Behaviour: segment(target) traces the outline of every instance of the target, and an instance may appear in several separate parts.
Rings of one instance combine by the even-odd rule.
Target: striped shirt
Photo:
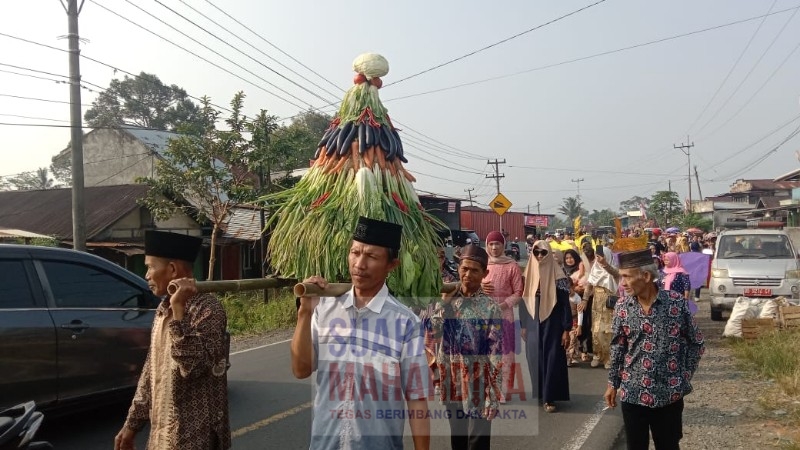
[[[424,351],[424,340],[420,321],[414,313],[389,294],[385,284],[380,292],[362,309],[355,308],[353,290],[337,298],[323,297],[314,312],[311,328],[314,351],[315,389],[314,414],[310,449],[403,449],[403,427],[410,414],[406,401],[427,399],[431,391],[431,378]]]

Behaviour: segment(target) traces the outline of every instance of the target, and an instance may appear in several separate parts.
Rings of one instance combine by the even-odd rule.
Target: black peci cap
[[[402,226],[392,223],[363,217],[359,217],[356,227],[353,233],[353,240],[370,245],[374,245],[399,251],[401,246]]]
[[[145,255],[170,259],[194,262],[202,245],[202,239],[189,235],[150,230],[145,230]]]

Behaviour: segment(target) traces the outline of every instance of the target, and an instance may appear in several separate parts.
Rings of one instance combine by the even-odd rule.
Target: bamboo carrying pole
[[[280,278],[259,278],[257,279],[229,280],[211,281],[197,281],[196,284],[197,291],[201,293],[222,292],[236,292],[240,291],[287,287],[293,286],[294,295],[298,297],[307,296],[339,296],[349,291],[352,286],[350,283],[330,283],[324,290],[315,284],[307,283],[297,283],[297,280]],[[445,283],[442,288],[441,293],[452,293],[457,287],[459,283]],[[170,295],[174,294],[177,288],[174,284],[170,283],[167,290]]]

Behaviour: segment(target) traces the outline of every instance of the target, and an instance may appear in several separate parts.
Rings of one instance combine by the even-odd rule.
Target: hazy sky
[[[564,197],[576,195],[577,179],[587,209],[617,208],[622,200],[668,189],[668,180],[683,199],[687,194],[687,159],[674,145],[693,140],[692,166],[697,165],[703,196],[724,193],[737,178],[773,178],[800,167],[795,151],[800,149],[800,137],[769,153],[800,125],[800,16],[797,9],[685,37],[561,65],[551,65],[800,6],[800,0],[672,0],[668,1],[608,0],[582,12],[453,63],[380,90],[381,96],[402,133],[418,189],[466,198],[465,189],[473,187],[479,203],[487,203],[496,191],[486,159],[505,159],[501,189],[519,211],[540,203],[542,213],[554,213]],[[379,52],[388,58],[391,68],[383,83],[388,84],[529,29],[588,5],[594,1],[341,1],[214,0],[214,4],[253,29],[277,47],[337,85],[338,90],[230,20],[204,0],[159,0],[263,63],[256,63],[185,21],[154,0],[87,0],[79,20],[83,54],[128,72],[150,72],[198,97],[207,95],[224,106],[239,89],[247,94],[246,111],[252,114],[262,108],[286,118],[309,106],[318,107],[339,98],[352,82],[351,60],[364,51]],[[0,72],[0,123],[66,124],[69,119],[68,104],[9,98],[8,94],[68,102],[67,84]],[[68,145],[69,128],[0,125],[0,177],[49,165],[51,156]],[[8,2],[0,19],[0,32],[66,49],[67,16],[57,0]],[[0,36],[0,69],[56,79],[68,74],[68,54]],[[266,92],[277,90],[134,8],[133,3],[299,98],[294,106]],[[104,86],[123,73],[82,58],[81,67],[84,81]],[[245,83],[101,8],[100,4],[253,82]],[[331,93],[326,93],[239,41],[238,36]],[[525,71],[518,75],[413,97],[407,96]],[[269,66],[324,98],[325,102],[274,74],[263,66]],[[223,31],[185,6],[189,4],[226,27]],[[90,104],[97,94],[83,89],[83,103]],[[9,65],[49,72],[53,75],[29,72]],[[12,115],[52,119],[26,119]]]

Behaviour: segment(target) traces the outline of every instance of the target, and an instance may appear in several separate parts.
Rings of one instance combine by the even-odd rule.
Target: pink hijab
[[[688,274],[682,263],[678,254],[674,252],[669,252],[664,255],[665,265],[664,272],[666,275],[664,281],[664,289],[669,290],[673,282],[679,273],[683,273]]]

